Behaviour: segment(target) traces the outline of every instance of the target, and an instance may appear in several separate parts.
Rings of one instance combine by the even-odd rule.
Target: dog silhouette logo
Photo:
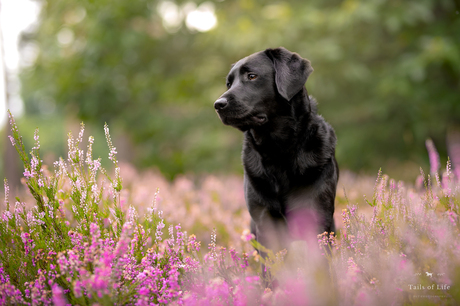
[[[432,277],[433,275],[433,273],[426,272],[426,276]]]

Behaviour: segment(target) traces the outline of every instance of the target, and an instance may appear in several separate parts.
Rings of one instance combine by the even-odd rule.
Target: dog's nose
[[[214,106],[214,107],[216,110],[220,110],[224,108],[228,105],[228,103],[227,99],[223,98],[219,98],[219,99],[215,101]]]

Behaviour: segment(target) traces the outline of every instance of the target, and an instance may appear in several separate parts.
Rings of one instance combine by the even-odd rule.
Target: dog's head
[[[224,124],[233,126],[243,131],[255,127],[264,125],[280,112],[280,107],[285,107],[288,103],[303,87],[308,77],[313,71],[310,62],[297,54],[280,47],[259,52],[242,59],[232,66],[226,80],[228,90],[214,103],[215,110]]]

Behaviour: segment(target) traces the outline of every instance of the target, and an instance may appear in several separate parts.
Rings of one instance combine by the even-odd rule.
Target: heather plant
[[[24,164],[24,182],[36,203],[31,207],[17,199],[13,210],[10,206],[8,185],[5,179],[5,207],[0,224],[0,304],[61,305],[69,304],[88,305],[142,305],[180,303],[193,304],[202,299],[219,304],[225,301],[243,304],[257,291],[259,277],[245,274],[249,265],[247,253],[240,254],[233,248],[218,247],[216,243],[216,232],[212,232],[212,242],[209,247],[209,252],[201,256],[200,249],[201,245],[194,235],[187,236],[180,225],[169,224],[168,235],[163,232],[166,226],[162,211],[157,208],[159,190],[154,194],[153,201],[141,219],[134,207],[125,205],[126,200],[121,197],[122,181],[116,156],[117,152],[112,143],[107,124],[104,128],[109,149],[109,159],[113,161],[115,178],[111,178],[107,171],[101,167],[101,158],[92,159],[92,146],[94,139],[90,135],[86,152],[80,148],[84,133],[84,124],[75,140],[71,133],[68,139],[68,157],[55,163],[54,174],[41,163],[38,129],[35,134],[35,147],[27,155],[14,118],[10,115],[12,130],[11,142],[18,152]]]
[[[339,195],[337,203],[347,203],[337,209],[336,217],[340,217],[337,233],[323,233],[315,240],[295,241],[289,249],[275,253],[258,244],[248,229],[249,217],[245,210],[241,178],[211,176],[195,179],[183,175],[170,184],[155,172],[139,173],[128,165],[118,165],[117,151],[112,142],[107,124],[104,129],[113,170],[106,170],[101,166],[102,158],[92,157],[93,136],[88,137],[84,147],[84,124],[76,138],[69,133],[67,158],[60,158],[50,169],[40,160],[40,142],[38,129],[35,134],[35,145],[28,154],[25,149],[14,118],[10,115],[12,130],[11,140],[24,164],[23,181],[29,193],[21,196],[29,200],[10,202],[8,182],[4,180],[5,198],[0,221],[0,305],[167,305],[397,305],[422,303],[426,305],[454,305],[460,303],[460,226],[459,222],[460,184],[448,161],[445,172],[439,173],[439,158],[432,142],[426,142],[432,166],[428,175],[422,171],[414,186],[393,180],[379,171],[371,198],[347,197],[348,189]],[[261,257],[254,247],[268,255]]]
[[[450,160],[441,179],[438,173],[439,165],[439,158],[432,143],[427,142],[432,164],[431,175],[425,175],[422,169],[417,189],[409,188],[402,182],[396,182],[379,171],[372,200],[365,200],[372,209],[371,215],[359,214],[359,206],[350,204],[341,211],[344,228],[338,235],[334,233],[318,235],[318,242],[337,278],[338,290],[343,297],[346,305],[392,305],[418,303],[426,305],[454,305],[460,303],[460,232],[459,215],[460,193],[459,179],[452,174]]]

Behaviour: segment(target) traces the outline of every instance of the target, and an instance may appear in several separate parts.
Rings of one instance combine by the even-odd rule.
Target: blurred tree
[[[171,175],[187,171],[241,171],[239,156],[242,138],[238,131],[222,125],[213,111],[212,102],[225,90],[224,79],[231,63],[253,52],[282,45],[311,60],[315,71],[307,83],[308,91],[318,99],[320,111],[336,130],[339,139],[337,157],[341,167],[375,172],[379,167],[397,176],[402,174],[396,172],[408,159],[419,165],[427,163],[424,140],[430,136],[441,150],[441,156],[447,154],[443,142],[448,127],[460,121],[460,20],[458,0],[354,0],[272,1],[250,0],[207,2],[124,0],[83,1],[79,0],[48,0],[43,2],[41,22],[36,32],[24,37],[24,45],[33,44],[40,49],[35,63],[22,72],[23,92],[27,113],[45,113],[57,105],[57,111],[68,115],[77,114],[80,119],[102,125],[106,121],[127,132],[136,145],[132,152],[138,165],[156,165],[164,172]],[[199,8],[215,8],[218,24],[212,31],[202,33],[187,24],[189,14]]]
[[[12,195],[17,195],[17,190],[20,184],[20,161],[14,148],[11,144],[10,140],[1,130],[2,141],[3,145],[0,150],[0,156],[4,157],[0,166],[0,173],[3,173],[8,179],[8,185]],[[5,61],[4,50],[3,29],[0,23],[0,82],[4,83],[0,85],[1,90],[0,94],[4,95],[0,99],[5,101],[6,110],[10,105],[9,77],[7,71]],[[11,128],[8,120],[5,125],[7,128]],[[0,14],[2,9],[0,2]]]

